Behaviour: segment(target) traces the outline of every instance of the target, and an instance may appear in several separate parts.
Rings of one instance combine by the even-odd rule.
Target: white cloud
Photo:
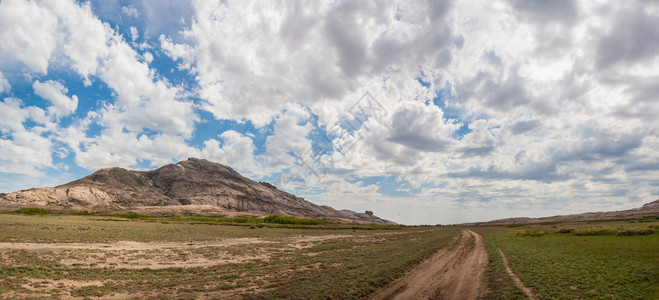
[[[222,142],[214,139],[208,140],[204,143],[204,147],[201,151],[201,157],[230,166],[247,176],[263,176],[265,173],[261,166],[256,160],[254,156],[255,147],[251,138],[242,134],[232,130],[224,131],[220,136]]]
[[[96,74],[102,62],[109,55],[108,42],[109,38],[113,35],[113,31],[108,24],[103,23],[97,19],[92,11],[89,3],[79,5],[71,1],[44,1],[43,6],[51,9],[51,13],[58,17],[57,23],[52,26],[58,30],[57,41],[57,46],[61,48],[71,62],[71,68],[83,77],[89,81],[88,77]]]
[[[36,80],[33,84],[34,92],[41,97],[51,102],[54,106],[48,107],[48,110],[51,115],[62,117],[67,116],[75,112],[78,105],[78,99],[76,95],[71,96],[71,98],[67,97],[68,89],[58,82],[50,80],[42,83]]]
[[[166,79],[157,78],[156,72],[146,65],[154,58],[151,54],[140,55],[119,35],[107,24],[100,21],[94,14],[89,3],[79,4],[72,1],[15,2],[3,1],[0,5],[1,22],[9,22],[0,27],[0,34],[6,42],[0,45],[0,50],[9,52],[35,72],[46,73],[52,56],[60,57],[64,67],[70,67],[82,77],[86,86],[91,86],[91,79],[100,78],[114,93],[116,100],[107,102],[97,115],[97,122],[105,127],[100,137],[96,137],[97,141],[86,141],[91,147],[81,148],[73,142],[68,142],[79,158],[75,158],[83,167],[94,168],[105,163],[117,162],[124,166],[129,162],[137,162],[135,153],[125,155],[108,147],[93,147],[93,143],[105,145],[109,135],[126,140],[137,149],[150,147],[156,142],[168,140],[183,142],[184,138],[191,135],[198,117],[194,114],[192,103],[179,98],[180,88],[171,85]],[[67,97],[68,89],[62,84],[53,80],[37,81],[32,85],[35,93],[53,104],[48,110],[50,115],[67,116],[75,112],[78,102],[77,96]],[[168,148],[171,155],[177,155],[179,148],[172,149],[161,145],[156,153]],[[164,162],[158,155],[150,155],[146,152],[137,152],[144,157],[154,156],[153,161]],[[130,139],[115,132],[129,131]],[[43,131],[56,129],[56,125],[50,124]],[[74,137],[59,136],[64,140],[85,135],[74,135]],[[146,138],[142,131],[148,131],[152,136]],[[97,162],[87,157],[101,157]],[[135,11],[127,10],[133,16]],[[96,153],[85,153],[89,150]]]
[[[17,131],[24,127],[22,124],[28,117],[29,113],[21,108],[22,103],[19,99],[11,98],[5,98],[0,104],[0,110],[2,113],[3,118],[0,118],[0,132],[8,132]]]
[[[183,139],[179,136],[159,134],[152,137],[142,134],[137,134],[133,132],[126,132],[116,127],[103,131],[102,135],[96,138],[85,138],[81,141],[76,141],[76,144],[81,143],[73,148],[76,154],[75,159],[76,163],[89,169],[94,170],[102,168],[115,166],[127,168],[133,168],[140,162],[144,160],[150,161],[150,167],[157,167],[192,156],[198,155],[197,151],[187,145]],[[76,130],[70,133],[76,135]]]
[[[150,52],[144,52],[142,55],[143,58],[145,63],[149,64],[153,61],[154,57],[153,56]]]
[[[391,121],[391,131],[390,135],[387,139],[392,142],[424,152],[443,152],[447,150],[452,142],[451,136],[455,130],[459,128],[460,124],[447,124],[440,108],[434,105],[427,105],[417,102],[408,102],[393,113]]]
[[[131,38],[131,39],[134,43],[139,37],[139,33],[136,27],[132,26],[131,26],[129,30],[130,30]]]
[[[271,172],[275,172],[287,168],[294,166],[298,160],[296,157],[307,157],[311,148],[311,143],[307,138],[312,128],[309,122],[310,114],[306,108],[296,103],[287,103],[283,112],[274,119],[273,134],[266,139],[265,146],[266,151],[262,156],[263,161],[265,168]]]
[[[137,9],[135,7],[129,6],[123,6],[121,9],[123,14],[127,16],[130,16],[135,18],[139,17],[139,13]]]
[[[257,126],[265,125],[290,100],[309,105],[323,101],[337,102],[376,80],[380,83],[383,76],[403,77],[417,73],[419,64],[437,66],[450,62],[453,37],[443,22],[446,6],[419,8],[432,13],[428,19],[415,18],[417,8],[406,4],[378,5],[366,2],[342,2],[318,4],[303,4],[288,2],[278,4],[256,5],[243,0],[224,4],[199,1],[195,7],[196,17],[190,28],[182,34],[188,42],[173,44],[168,37],[160,37],[161,45],[172,58],[183,60],[183,65],[190,66],[191,72],[197,75],[201,97],[208,102],[204,108],[219,118],[251,120]],[[405,19],[396,18],[397,13],[405,14]],[[438,31],[426,28],[444,28]]]
[[[4,93],[8,93],[11,89],[11,85],[10,84],[1,71],[0,73],[0,94]]]
[[[91,169],[112,166],[144,166],[145,159],[155,166],[190,156],[201,156],[227,164],[255,177],[291,168],[291,172],[309,175],[294,155],[313,160],[315,134],[332,130],[335,144],[352,145],[348,152],[335,151],[321,157],[333,167],[310,187],[321,192],[313,198],[325,204],[370,211],[403,220],[440,218],[454,221],[587,209],[591,206],[624,207],[656,196],[657,156],[659,52],[657,46],[658,6],[633,2],[556,1],[529,5],[528,1],[446,1],[380,3],[363,1],[253,3],[249,1],[146,2],[124,7],[114,4],[115,21],[139,15],[144,20],[129,25],[126,38],[98,19],[92,5],[68,1],[0,1],[0,93],[19,93],[13,78],[28,78],[36,93],[54,105],[40,109],[9,97],[2,102],[0,127],[5,155],[15,155],[5,165],[15,172],[37,172],[53,166],[46,149],[65,154],[56,143],[65,143],[79,166]],[[74,104],[82,94],[54,75],[73,70],[89,88],[99,85],[111,89],[112,96],[99,99],[102,104],[82,117]],[[217,119],[232,119],[247,127],[254,125],[261,134],[226,130],[217,138],[191,143],[205,125],[194,110],[207,110]],[[353,106],[366,91],[372,94],[387,112],[367,119],[357,128],[335,127],[354,116]],[[374,186],[347,182],[344,178],[359,179],[374,176],[395,178],[391,190],[406,195],[397,197]],[[164,54],[175,60],[178,70],[159,69],[153,58]],[[54,116],[72,116],[72,125],[63,129]],[[455,216],[444,212],[464,209],[474,211],[472,215]],[[190,73],[182,81],[180,70]]]
[[[36,176],[43,174],[41,169],[48,167],[52,167],[51,148],[51,140],[42,136],[40,132],[43,127],[35,126],[28,130],[22,123],[32,119],[40,125],[39,115],[43,115],[43,110],[35,107],[30,107],[24,108],[20,100],[13,98],[5,98],[0,104],[0,111],[2,115],[0,119],[0,157],[0,172],[5,173],[20,174]]]
[[[51,11],[41,6],[35,1],[8,0],[0,2],[0,41],[0,54],[5,57],[11,57],[27,66],[32,71],[44,74],[47,72],[50,57],[56,46],[57,32],[57,16]]]

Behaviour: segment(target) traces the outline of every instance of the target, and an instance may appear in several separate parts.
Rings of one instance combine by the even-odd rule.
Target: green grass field
[[[646,219],[646,220],[605,222],[585,222],[541,225],[478,227],[473,229],[482,234],[488,244],[488,251],[490,255],[490,266],[485,278],[491,291],[487,299],[526,299],[525,295],[514,285],[505,272],[497,251],[492,242],[502,249],[508,260],[511,269],[539,299],[659,299],[659,234],[655,229],[649,234],[647,229],[659,228],[659,220]],[[601,235],[594,234],[584,235],[579,234],[598,231]],[[628,232],[646,232],[633,235]]]
[[[403,274],[419,262],[450,242],[460,233],[461,227],[424,226],[420,227],[338,224],[272,217],[267,224],[263,218],[186,217],[154,218],[134,214],[111,216],[49,214],[33,210],[12,214],[0,214],[0,298],[79,298],[94,297],[180,299],[206,298],[281,299],[359,299]],[[483,299],[527,299],[506,272],[497,247],[505,253],[511,269],[539,299],[659,299],[659,222],[658,218],[643,220],[476,227],[470,228],[484,236],[490,261],[484,275],[488,292]]]
[[[451,241],[460,231],[454,227],[413,227],[327,224],[317,225],[268,227],[268,224],[219,224],[209,220],[147,219],[81,215],[35,215],[1,214],[0,222],[0,294],[4,298],[110,297],[127,298],[231,298],[260,299],[268,298],[345,299],[356,299],[364,296],[402,274],[420,261]]]

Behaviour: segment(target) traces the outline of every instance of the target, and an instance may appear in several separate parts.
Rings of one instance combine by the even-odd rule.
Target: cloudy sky
[[[371,210],[381,217],[407,224],[443,224],[519,216],[539,216],[636,207],[659,197],[659,5],[651,1],[326,1],[133,1],[1,0],[0,11],[0,193],[36,186],[55,186],[87,175],[100,168],[116,166],[143,171],[196,156],[229,165],[254,180],[266,180],[319,204],[358,211]]]

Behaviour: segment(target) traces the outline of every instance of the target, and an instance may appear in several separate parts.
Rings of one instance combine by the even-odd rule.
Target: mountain
[[[170,164],[151,171],[133,171],[120,168],[110,168],[102,169],[84,178],[56,187],[34,188],[7,194],[0,194],[0,209],[7,211],[23,207],[41,207],[56,211],[80,211],[109,212],[132,211],[154,215],[180,214],[205,215],[228,215],[247,214],[263,216],[272,214],[325,219],[343,222],[390,224],[396,224],[374,216],[372,212],[358,213],[347,210],[336,210],[328,206],[317,205],[281,190],[266,182],[257,182],[242,176],[230,167],[202,159],[190,158],[175,164]]]
[[[590,212],[578,214],[560,215],[547,217],[533,218],[524,217],[500,219],[486,222],[463,224],[461,225],[492,225],[515,224],[537,223],[550,222],[565,222],[586,221],[597,220],[620,219],[645,218],[648,217],[659,217],[659,199],[652,202],[647,203],[642,206],[641,207],[627,210],[603,212]]]

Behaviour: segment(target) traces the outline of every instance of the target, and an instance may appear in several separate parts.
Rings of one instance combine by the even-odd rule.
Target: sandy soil
[[[463,230],[462,235],[458,240],[441,249],[430,258],[423,262],[403,277],[398,279],[371,295],[368,299],[476,299],[484,289],[483,276],[488,260],[487,254],[482,236],[470,230]]]
[[[300,249],[309,248],[327,240],[349,238],[353,239],[376,240],[377,236],[325,235],[321,236],[298,236],[287,238],[280,244],[266,239],[254,238],[242,238],[182,243],[165,242],[167,243],[149,242],[121,241],[113,243],[0,243],[0,259],[16,265],[22,265],[22,261],[13,258],[12,252],[23,250],[39,254],[39,258],[65,265],[84,268],[96,268],[159,269],[177,267],[204,267],[232,263],[241,263],[259,260],[268,261],[273,252],[285,251],[289,249]]]

